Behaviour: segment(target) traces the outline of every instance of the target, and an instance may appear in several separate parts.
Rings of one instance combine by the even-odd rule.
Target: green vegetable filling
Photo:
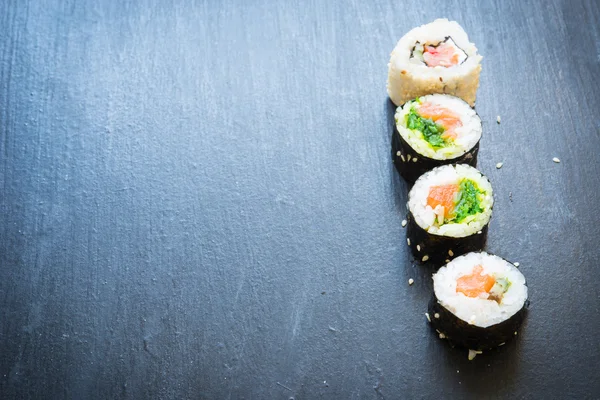
[[[459,223],[469,216],[474,215],[483,211],[479,198],[480,194],[484,196],[485,192],[479,189],[473,181],[469,179],[463,179],[460,183],[459,187],[458,198],[454,211],[454,218],[453,222]]]
[[[435,123],[432,119],[424,118],[420,115],[418,113],[415,107],[412,107],[406,117],[406,127],[412,130],[417,130],[423,134],[423,138],[433,147],[438,148],[444,147],[448,144],[441,136],[445,130],[442,126]]]
[[[503,293],[507,292],[512,283],[506,278],[496,278],[495,286],[496,285],[497,285],[501,292],[502,293]]]
[[[501,303],[504,295],[508,290],[512,284],[507,278],[501,277],[495,277],[495,283],[491,290],[490,290],[488,299],[493,300],[499,303]]]

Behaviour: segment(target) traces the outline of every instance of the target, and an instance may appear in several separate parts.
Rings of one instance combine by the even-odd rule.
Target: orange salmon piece
[[[431,119],[437,124],[441,125],[445,130],[441,137],[445,139],[449,138],[452,139],[457,139],[457,134],[455,133],[455,129],[463,125],[459,116],[449,109],[430,103],[423,103],[418,107],[418,112],[422,117]]]
[[[464,294],[465,296],[475,298],[480,296],[481,294],[488,293],[495,284],[495,280],[493,276],[487,275],[480,275],[484,268],[480,265],[474,267],[472,274],[460,277],[457,281],[456,291]]]
[[[429,191],[427,199],[427,204],[434,209],[439,205],[444,206],[444,212],[446,218],[453,212],[454,206],[454,201],[455,195],[459,190],[459,185],[455,184],[432,186]]]
[[[459,116],[449,109],[429,102],[425,102],[420,104],[418,110],[418,114],[425,118],[429,118],[435,121],[442,118],[455,119],[460,120]]]
[[[444,117],[446,118],[441,118],[434,122],[443,126],[445,130],[441,136],[445,139],[449,138],[455,140],[458,136],[454,129],[462,126],[462,122],[458,119],[450,118]]]

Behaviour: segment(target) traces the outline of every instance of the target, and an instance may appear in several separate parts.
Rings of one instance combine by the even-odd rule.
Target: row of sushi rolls
[[[490,182],[476,167],[482,128],[481,120],[474,109],[481,68],[482,57],[459,23],[438,18],[433,22],[413,29],[401,38],[392,52],[389,64],[387,87],[389,97],[397,107],[392,144],[392,158],[397,171],[412,187],[408,193],[406,242],[415,258],[422,263],[431,265],[438,271],[433,274],[433,297],[425,315],[438,336],[456,346],[467,349],[470,360],[482,352],[503,345],[517,335],[528,305],[528,293],[525,279],[515,263],[483,251],[494,204],[493,190]]]

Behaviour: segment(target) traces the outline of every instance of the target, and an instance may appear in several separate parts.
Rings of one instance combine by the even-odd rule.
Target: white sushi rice
[[[499,257],[483,252],[474,252],[458,257],[438,270],[433,276],[435,294],[440,304],[459,318],[473,325],[485,328],[502,322],[513,316],[523,307],[528,295],[525,278],[519,270],[511,263]],[[500,302],[483,298],[474,298],[466,296],[456,290],[458,279],[463,276],[472,274],[474,267],[482,265],[482,274],[507,279],[511,283]]]
[[[455,128],[455,132],[457,136],[455,140],[450,142],[447,146],[436,149],[427,142],[420,131],[408,129],[406,125],[407,116],[414,105],[418,110],[418,103],[415,101],[409,101],[402,107],[398,107],[395,117],[397,130],[404,140],[418,153],[429,158],[439,160],[443,160],[457,158],[473,148],[480,139],[482,131],[481,120],[475,111],[465,102],[459,98],[448,95],[434,94],[420,97],[421,104],[426,103],[430,103],[450,110],[459,116],[462,126]]]
[[[467,34],[457,22],[444,19],[438,19],[432,22],[413,29],[401,38],[392,52],[388,66],[388,77],[387,90],[392,101],[399,106],[410,100],[426,94],[437,93],[451,94],[461,98],[474,107],[476,94],[479,83],[482,56],[478,54],[476,46],[470,42]],[[412,51],[417,43],[437,45],[448,37],[451,37],[453,41],[467,56],[466,60],[460,64],[450,67],[430,67],[411,58]]]
[[[457,165],[446,165],[435,168],[419,177],[409,193],[408,207],[418,225],[431,234],[453,237],[465,237],[480,232],[490,220],[492,212],[493,200],[493,193],[491,183],[479,170],[464,164]],[[447,223],[439,225],[436,219],[436,213],[427,203],[430,187],[440,185],[457,184],[464,178],[474,181],[480,189],[485,192],[480,204],[483,211],[465,218],[461,223]]]

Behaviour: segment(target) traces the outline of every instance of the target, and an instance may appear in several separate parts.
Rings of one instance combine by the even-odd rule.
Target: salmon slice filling
[[[463,125],[459,116],[451,110],[447,108],[431,103],[422,103],[418,109],[418,113],[424,118],[430,119],[440,126],[444,128],[444,130],[441,136],[444,139],[448,139],[455,140],[457,137],[455,130]]]
[[[457,293],[461,293],[468,297],[477,298],[484,294],[488,297],[490,291],[494,286],[496,282],[494,277],[486,274],[482,274],[483,268],[480,264],[474,267],[472,274],[463,276],[458,278],[456,288]]]
[[[444,218],[449,218],[453,214],[456,194],[459,192],[459,185],[455,184],[431,186],[427,200],[427,204],[434,210],[438,209],[439,215],[441,214]]]
[[[459,60],[459,55],[451,45],[443,43],[436,47],[432,46],[425,46],[423,57],[426,64],[430,67],[434,67],[438,66],[447,67],[453,66],[458,64]]]
[[[436,44],[421,44],[420,42],[416,42],[411,54],[411,58],[423,63],[428,67],[442,67],[446,68],[458,65],[465,61],[468,57],[464,51],[459,47],[456,44],[451,37],[446,37],[445,40]]]
[[[479,189],[475,182],[469,179],[464,179],[455,184],[438,185],[430,187],[427,199],[427,203],[436,215],[438,225],[442,225],[446,223],[461,223],[471,216],[483,211],[481,204],[481,197],[486,193]]]
[[[460,116],[448,108],[429,102],[420,103],[420,99],[416,99],[418,104],[412,107],[410,111],[406,116],[406,124],[407,128],[421,132],[423,139],[429,143],[434,148],[439,148],[444,147],[452,143],[458,136],[456,129],[463,126]]]

